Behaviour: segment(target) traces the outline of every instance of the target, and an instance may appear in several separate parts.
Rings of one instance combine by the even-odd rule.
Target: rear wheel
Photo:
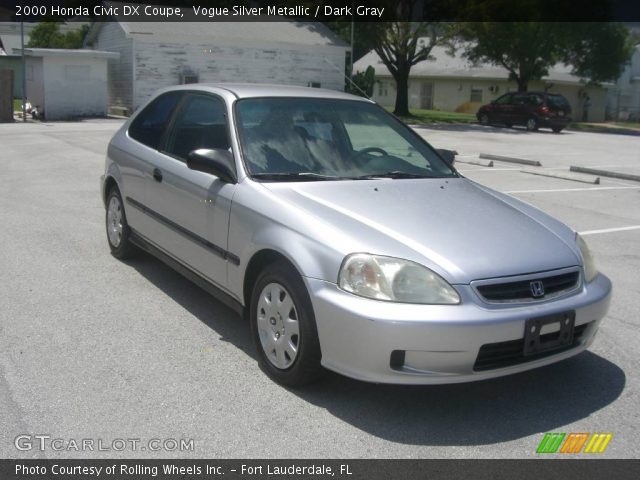
[[[537,131],[539,127],[538,123],[535,117],[531,117],[527,120],[526,125],[526,129],[529,131]]]
[[[137,253],[136,247],[131,243],[130,238],[131,231],[127,222],[121,195],[117,187],[113,187],[109,192],[107,199],[107,206],[105,219],[107,238],[111,252],[117,259],[126,259],[131,257]]]
[[[288,386],[301,386],[312,382],[318,378],[322,372],[320,348],[312,305],[301,277],[295,269],[285,263],[277,263],[269,266],[259,275],[253,289],[250,306],[251,327],[260,367],[273,381]]]
[[[560,133],[563,129],[563,127],[552,127],[552,131],[555,133]]]

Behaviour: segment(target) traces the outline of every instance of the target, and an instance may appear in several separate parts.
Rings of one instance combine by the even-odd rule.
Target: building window
[[[385,96],[385,98],[388,94],[388,86],[387,82],[380,81],[378,84],[379,89],[378,90],[378,95],[381,96]]]
[[[470,98],[470,102],[482,103],[483,99],[483,90],[482,88],[478,88],[472,87],[471,90]]]
[[[308,82],[307,86],[313,88],[321,88],[321,83],[319,82],[315,82],[309,81],[311,82]]]

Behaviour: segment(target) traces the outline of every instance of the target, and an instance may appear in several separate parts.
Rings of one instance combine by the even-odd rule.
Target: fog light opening
[[[402,370],[404,366],[405,362],[405,350],[393,350],[390,356],[390,368],[394,370]]]

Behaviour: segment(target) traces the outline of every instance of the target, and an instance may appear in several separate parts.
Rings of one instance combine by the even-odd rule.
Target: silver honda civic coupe
[[[586,243],[574,230],[528,204],[464,178],[454,169],[451,152],[435,150],[413,131],[370,100],[339,92],[312,88],[238,84],[172,86],[157,93],[122,126],[110,142],[101,183],[106,212],[106,234],[112,254],[121,260],[142,250],[151,253],[249,319],[260,366],[276,382],[294,387],[316,380],[325,368],[364,381],[405,384],[434,384],[472,381],[516,373],[562,360],[588,349],[608,308],[612,287],[608,278],[597,271]]]

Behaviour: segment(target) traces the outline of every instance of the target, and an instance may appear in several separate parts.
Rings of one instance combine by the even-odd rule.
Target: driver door
[[[186,163],[188,153],[199,148],[230,148],[225,102],[216,95],[202,92],[190,92],[185,94],[163,139],[154,171],[147,193],[147,202],[155,222],[151,237],[157,245],[179,261],[224,290],[227,284],[227,265],[229,257],[227,250],[229,217],[232,197],[236,186],[224,182],[213,175],[189,169]]]

